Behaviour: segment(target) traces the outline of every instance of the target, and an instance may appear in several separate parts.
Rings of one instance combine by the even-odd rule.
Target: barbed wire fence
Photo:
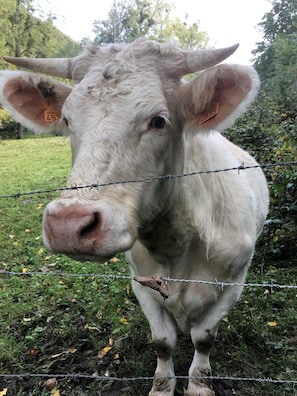
[[[25,196],[44,194],[73,190],[90,189],[96,189],[113,185],[137,183],[150,182],[163,179],[170,181],[178,178],[235,171],[239,172],[259,168],[266,170],[273,168],[297,166],[297,161],[272,163],[261,165],[257,165],[247,166],[243,163],[236,167],[222,169],[201,171],[172,175],[165,175],[133,180],[126,180],[107,183],[95,183],[79,186],[72,186],[31,191],[18,192],[11,194],[0,195],[0,199],[16,199]],[[85,379],[93,381],[118,381],[122,382],[133,381],[152,381],[155,377],[118,377],[103,375],[92,375],[77,373],[56,374],[33,373],[13,373],[4,374],[0,373],[0,378],[13,379],[21,379],[37,378],[46,379],[55,377],[57,379]],[[0,269],[0,276],[17,276],[21,277],[34,276],[75,277],[85,277],[100,278],[112,280],[119,279],[132,281],[133,277],[128,275],[105,274],[91,273],[70,273],[59,271],[27,271],[25,272],[11,271]],[[212,281],[207,281],[196,279],[180,279],[165,277],[161,279],[166,282],[196,283],[213,285],[220,288],[236,286],[258,288],[267,288],[271,291],[279,289],[284,289],[293,290],[297,289],[297,285],[278,284],[273,282],[257,283],[222,282],[216,279]],[[221,380],[264,383],[279,384],[297,385],[297,380],[289,380],[266,378],[223,376],[201,376],[200,379]],[[188,380],[195,377],[184,376],[165,377],[168,378],[183,379]]]
[[[236,171],[239,173],[241,171],[255,169],[260,168],[264,170],[284,166],[297,166],[297,161],[291,161],[289,162],[283,162],[264,164],[250,165],[246,165],[243,163],[236,167],[222,169],[199,171],[195,171],[187,173],[178,174],[172,175],[172,174],[149,177],[141,179],[117,181],[108,183],[94,183],[86,185],[78,186],[77,185],[73,186],[40,190],[24,192],[19,192],[12,194],[0,195],[0,199],[17,198],[24,196],[41,194],[74,190],[91,189],[97,189],[101,187],[105,187],[115,185],[126,184],[139,183],[150,182],[163,179],[168,180],[172,180],[180,178],[192,176],[212,174]]]

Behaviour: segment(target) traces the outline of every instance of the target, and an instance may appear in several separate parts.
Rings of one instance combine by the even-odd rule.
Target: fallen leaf
[[[87,324],[83,327],[87,330],[95,330],[99,332],[99,328],[98,328],[95,326],[91,326],[88,324]]]
[[[271,321],[267,323],[269,325],[267,326],[273,327],[277,326],[277,322],[273,321]]]
[[[46,255],[44,258],[44,260],[48,260],[53,256],[51,255]]]
[[[128,320],[126,318],[122,317],[121,317],[119,321],[120,321],[121,324],[127,325],[128,324]]]
[[[54,359],[63,355],[65,352],[60,352],[62,353],[58,353],[50,356],[51,359]]]
[[[117,257],[114,257],[112,258],[107,262],[112,263],[116,263],[120,261]]]
[[[31,350],[30,348],[29,355],[31,357],[35,357],[37,355],[38,351],[37,349],[33,348]]]
[[[44,386],[47,390],[51,391],[55,388],[57,387],[57,382],[56,378],[50,378],[44,382]]]
[[[110,346],[110,345],[105,347],[100,351],[98,352],[98,356],[99,358],[103,358],[113,347],[114,346]]]
[[[131,290],[131,286],[130,283],[127,283],[125,288],[126,290],[127,295],[130,295]]]

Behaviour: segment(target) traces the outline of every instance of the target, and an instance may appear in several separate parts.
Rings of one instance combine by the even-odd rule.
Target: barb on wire
[[[38,275],[45,276],[70,277],[82,277],[80,278],[88,277],[107,278],[113,280],[118,279],[133,280],[133,276],[129,275],[104,274],[98,273],[75,273],[59,272],[39,271],[30,271],[24,272],[1,270],[0,268],[0,276],[21,276],[25,277]],[[166,281],[188,283],[196,283],[214,285],[221,288],[228,286],[247,287],[253,287],[268,288],[276,290],[277,289],[297,289],[297,285],[293,285],[277,284],[272,281],[271,282],[267,281],[264,283],[249,283],[227,282],[218,281],[217,279],[210,281],[195,279],[182,279],[167,277],[163,277],[162,280]]]
[[[131,381],[151,381],[155,378],[151,376],[141,377],[119,377],[101,376],[82,374],[73,374],[69,373],[63,374],[54,374],[32,373],[21,373],[17,374],[0,374],[0,378],[23,378],[27,379],[32,378],[50,378],[54,377],[57,379],[86,379],[96,381],[118,381],[122,382]],[[180,379],[184,380],[195,379],[201,379],[218,380],[241,381],[254,382],[265,383],[286,384],[290,384],[294,385],[297,384],[297,380],[287,380],[267,378],[262,378],[225,376],[221,376],[216,376],[176,376],[162,377],[165,379]]]
[[[212,170],[200,171],[195,171],[187,173],[171,175],[170,174],[145,178],[141,179],[117,181],[108,183],[94,183],[86,185],[78,186],[77,185],[68,187],[60,188],[54,188],[42,190],[23,192],[13,193],[15,194],[0,195],[0,199],[17,198],[24,196],[42,194],[64,191],[99,188],[100,187],[105,187],[113,185],[125,184],[138,183],[149,182],[158,180],[163,179],[170,181],[174,179],[185,177],[207,174],[211,174],[234,171],[237,171],[238,173],[243,170],[247,170],[259,168],[266,169],[279,166],[297,166],[297,161],[292,161],[290,162],[282,162],[269,164],[246,166],[243,163],[238,166],[229,168]]]

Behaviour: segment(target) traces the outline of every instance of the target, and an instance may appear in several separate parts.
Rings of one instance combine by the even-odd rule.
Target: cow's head
[[[67,186],[77,186],[95,184],[108,184],[108,186],[65,191],[59,198],[48,205],[45,211],[43,223],[44,243],[49,250],[64,253],[77,258],[105,260],[120,251],[126,251],[132,247],[141,230],[148,228],[155,218],[168,210],[174,196],[175,183],[161,180],[111,184],[115,182],[148,178],[163,175],[183,172],[184,159],[183,135],[218,129],[230,124],[254,97],[258,87],[258,79],[254,69],[245,66],[225,65],[214,66],[232,54],[238,46],[215,50],[181,51],[171,44],[161,44],[140,39],[129,45],[113,45],[101,48],[88,48],[78,57],[71,59],[35,59],[5,58],[10,62],[35,71],[74,80],[76,84],[73,88],[42,74],[6,71],[1,73],[0,100],[13,114],[18,121],[37,132],[62,129],[68,132],[71,140],[73,168]],[[185,75],[200,70],[206,70],[188,82],[182,79]]]

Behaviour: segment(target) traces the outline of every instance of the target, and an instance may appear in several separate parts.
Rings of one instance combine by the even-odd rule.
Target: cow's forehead
[[[162,75],[162,71],[171,67],[171,61],[178,50],[173,43],[159,43],[152,41],[148,41],[140,39],[131,44],[112,44],[107,46],[99,47],[88,46],[85,50],[79,57],[75,58],[73,65],[73,72],[74,80],[79,81],[89,72],[95,69],[100,71],[104,74],[105,78],[111,78],[117,75],[121,76],[126,73],[138,73],[141,71],[150,70]],[[172,66],[174,69],[174,62]]]
[[[161,113],[170,119],[168,105],[168,101],[164,92],[164,88],[157,73],[153,73],[149,71],[137,73],[127,71],[111,76],[105,76],[107,67],[103,68],[99,66],[94,65],[83,79],[73,88],[72,92],[66,100],[63,109],[63,115],[68,121],[72,121],[78,125],[82,126],[83,124],[90,125],[95,132],[94,126],[99,125],[104,120],[104,124],[108,125],[108,129],[125,129],[125,125],[130,128],[134,123],[142,122],[151,118]]]
[[[147,58],[138,59],[132,56],[124,59],[129,51],[125,48],[124,53],[120,52],[107,52],[102,54],[100,50],[98,53],[91,56],[91,61],[78,63],[75,67],[75,72],[82,71],[86,64],[88,66],[80,80],[74,87],[72,93],[66,101],[66,106],[72,105],[76,106],[80,106],[82,102],[86,102],[90,107],[104,104],[113,107],[119,104],[128,101],[131,109],[140,103],[161,103],[165,103],[165,93],[166,89],[164,85],[168,86],[168,81],[161,76],[154,62],[149,62]]]

